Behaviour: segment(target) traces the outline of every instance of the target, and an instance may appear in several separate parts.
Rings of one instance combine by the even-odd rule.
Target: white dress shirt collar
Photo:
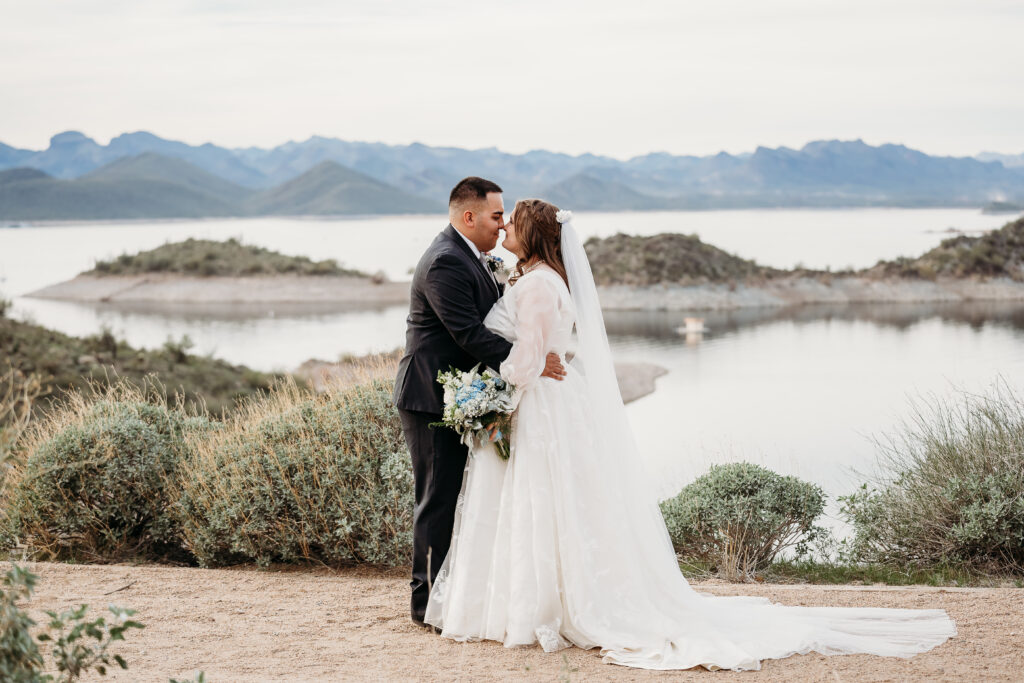
[[[456,229],[457,234],[465,241],[472,251],[475,257],[479,260],[482,254],[478,247],[468,238]]]

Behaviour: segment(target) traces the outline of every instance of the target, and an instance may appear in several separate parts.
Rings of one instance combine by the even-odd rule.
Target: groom
[[[510,352],[512,344],[485,328],[483,319],[505,289],[491,273],[483,255],[495,247],[505,220],[501,189],[496,183],[477,177],[468,177],[459,182],[450,193],[449,224],[431,243],[417,265],[412,283],[405,353],[398,366],[393,399],[401,419],[404,435],[412,460],[415,491],[411,619],[422,627],[430,588],[449,549],[457,498],[460,492],[468,451],[454,430],[428,425],[442,420],[443,390],[436,380],[438,371],[447,371],[450,366],[466,371],[478,363],[497,369]],[[556,354],[549,354],[543,376],[561,379],[565,372]]]

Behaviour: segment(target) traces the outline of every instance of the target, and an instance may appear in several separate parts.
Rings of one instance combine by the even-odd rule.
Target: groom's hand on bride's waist
[[[566,376],[566,372],[559,355],[555,353],[549,353],[546,358],[546,364],[541,376],[561,380]]]

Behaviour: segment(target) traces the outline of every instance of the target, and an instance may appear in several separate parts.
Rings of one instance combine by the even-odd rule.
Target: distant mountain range
[[[1003,154],[991,152],[984,152],[975,156],[976,159],[983,161],[998,161],[1008,168],[1017,168],[1024,167],[1024,153],[1015,155]]]
[[[523,196],[540,196],[576,210],[623,210],[744,208],[748,207],[981,206],[994,202],[1024,202],[1024,155],[981,154],[976,158],[935,157],[898,145],[870,146],[861,141],[813,141],[800,149],[759,147],[754,153],[741,155],[677,156],[658,152],[624,161],[588,154],[574,156],[544,151],[513,155],[492,148],[480,150],[355,142],[319,137],[271,148],[228,149],[211,144],[193,146],[142,132],[122,134],[103,146],[79,132],[69,131],[54,136],[45,151],[19,149],[0,143],[0,220],[28,220],[274,215],[324,215],[444,212],[449,189],[466,174],[492,178],[505,188],[506,203]]]
[[[38,220],[188,218],[265,215],[341,215],[439,212],[444,208],[442,203],[411,195],[380,181],[330,161],[324,161],[286,183],[262,191],[238,185],[180,159],[150,152],[119,159],[77,178],[61,180],[36,169],[21,167],[0,172],[0,220]]]

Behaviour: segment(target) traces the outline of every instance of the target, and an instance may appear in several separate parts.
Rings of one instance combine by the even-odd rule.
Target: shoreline
[[[683,311],[786,307],[813,304],[911,303],[948,303],[972,301],[1024,301],[1024,283],[1006,278],[938,278],[934,280],[825,275],[821,276],[790,276],[757,282],[711,283],[694,285],[662,284],[645,286],[611,285],[597,287],[603,310],[639,311]],[[199,277],[170,274],[149,274],[126,276],[100,276],[84,275],[22,295],[26,297],[86,303],[207,305],[228,304],[343,304],[374,308],[408,303],[410,282],[381,282],[353,276],[308,276],[286,275],[238,277]]]
[[[1024,301],[1024,283],[1005,278],[978,279],[968,278],[940,278],[933,280],[901,278],[878,279],[859,276],[824,276],[820,277],[790,276],[755,284],[745,283],[728,284],[724,283],[693,285],[664,284],[645,286],[614,285],[598,287],[603,310],[677,311],[788,307],[810,304],[924,303],[950,303],[970,301]]]
[[[342,303],[368,305],[394,305],[407,303],[409,299],[409,282],[376,282],[367,278],[348,276],[312,276],[286,275],[235,277],[210,276],[204,277],[157,273],[141,275],[117,275],[103,276],[79,275],[72,279],[28,293],[25,297],[89,303],[177,303],[200,304],[239,303]]]

